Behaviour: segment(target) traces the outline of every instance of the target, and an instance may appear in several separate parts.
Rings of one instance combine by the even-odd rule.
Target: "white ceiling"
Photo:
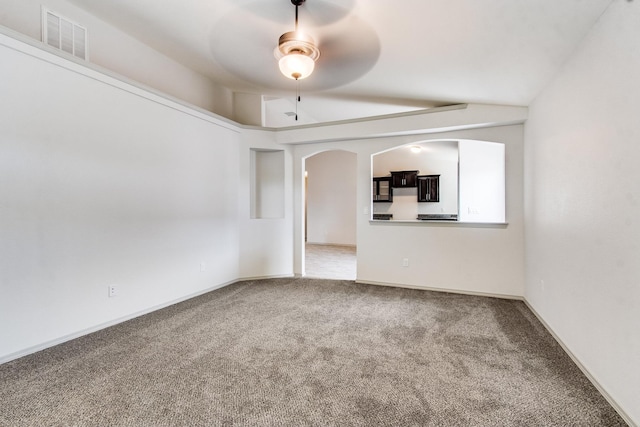
[[[405,111],[455,103],[483,103],[527,106],[557,71],[607,7],[612,0],[307,0],[300,8],[300,27],[315,38],[321,52],[314,74],[301,82],[302,101],[298,106],[300,121],[296,123],[321,122]],[[234,91],[266,95],[273,98],[272,110],[281,112],[292,111],[296,83],[280,75],[273,51],[282,33],[293,30],[295,7],[287,0],[69,0],[75,4],[120,28],[160,51]],[[277,126],[295,124],[289,116]]]

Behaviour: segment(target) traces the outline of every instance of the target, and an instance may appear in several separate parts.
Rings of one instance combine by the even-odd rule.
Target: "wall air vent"
[[[62,50],[76,57],[84,60],[88,60],[87,47],[87,32],[86,28],[71,21],[54,12],[43,8],[42,11],[42,30],[43,42],[52,47]]]

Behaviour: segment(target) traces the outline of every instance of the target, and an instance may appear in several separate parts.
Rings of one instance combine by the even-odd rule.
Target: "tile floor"
[[[356,276],[356,246],[323,245],[306,243],[305,265],[306,277],[334,279],[339,280],[355,280]]]

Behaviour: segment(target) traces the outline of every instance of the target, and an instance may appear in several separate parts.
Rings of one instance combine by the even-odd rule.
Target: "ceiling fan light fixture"
[[[279,68],[283,75],[291,79],[298,80],[306,78],[313,72],[315,65],[315,61],[310,57],[302,53],[293,52],[284,56],[279,59]]]
[[[315,60],[319,57],[320,53],[311,37],[298,31],[284,33],[280,38],[278,47],[274,50],[274,55],[279,62],[279,67],[282,74],[288,78],[296,80],[307,78],[313,72],[315,65]]]
[[[288,32],[281,35],[278,42],[278,46],[274,51],[274,55],[279,62],[279,66],[280,70],[285,77],[296,80],[303,79],[309,76],[313,71],[315,66],[315,62],[321,54],[315,43],[313,38],[298,30],[298,7],[306,0],[291,0],[292,4],[296,7],[295,26],[295,31]]]

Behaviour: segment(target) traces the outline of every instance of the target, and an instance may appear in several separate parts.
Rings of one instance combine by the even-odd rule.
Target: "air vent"
[[[294,112],[285,112],[284,114],[290,117],[294,116],[297,114]]]
[[[42,13],[43,42],[50,46],[68,53],[76,57],[84,60],[88,59],[87,48],[87,32],[86,28],[67,19],[54,12],[43,8]]]

